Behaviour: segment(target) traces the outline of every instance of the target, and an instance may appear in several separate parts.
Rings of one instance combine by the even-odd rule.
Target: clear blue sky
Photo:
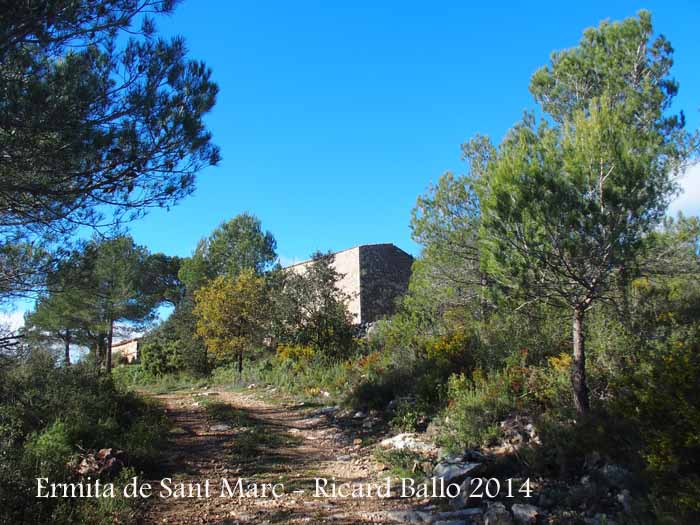
[[[576,45],[585,27],[634,15],[641,7],[652,11],[655,28],[670,39],[676,50],[675,76],[682,85],[676,106],[685,110],[691,130],[700,125],[700,2],[696,0],[657,1],[505,2],[419,2],[239,1],[186,0],[171,18],[156,20],[163,34],[183,34],[193,57],[208,63],[220,88],[219,101],[207,121],[224,156],[220,166],[201,172],[196,193],[168,212],[158,210],[131,227],[135,239],[153,250],[175,255],[190,255],[197,241],[224,220],[246,210],[256,214],[277,239],[283,262],[305,258],[315,249],[336,250],[363,243],[392,242],[415,254],[419,249],[410,239],[409,218],[417,196],[446,170],[462,171],[459,145],[478,131],[499,140],[525,109],[534,107],[527,88],[531,73],[547,62],[551,51]]]

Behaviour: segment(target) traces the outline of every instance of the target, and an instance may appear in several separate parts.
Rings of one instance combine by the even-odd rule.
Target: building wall
[[[361,317],[363,323],[373,322],[394,312],[397,299],[406,293],[410,279],[413,257],[392,244],[360,246],[359,263],[361,270]]]
[[[342,276],[336,286],[349,296],[348,308],[356,324],[368,323],[393,313],[396,299],[407,291],[413,257],[392,244],[361,245],[359,246],[333,254],[333,267]],[[306,261],[289,267],[290,271],[304,273],[312,261]]]
[[[332,267],[342,276],[337,284],[338,288],[350,297],[347,306],[349,311],[352,315],[355,322],[359,324],[361,320],[360,281],[360,276],[359,255],[360,247],[356,247],[333,254]],[[303,274],[313,261],[306,261],[289,267],[289,269],[298,273]]]
[[[133,340],[115,344],[112,345],[112,353],[115,354],[117,353],[126,358],[129,363],[130,363],[138,359],[138,351],[139,339]]]

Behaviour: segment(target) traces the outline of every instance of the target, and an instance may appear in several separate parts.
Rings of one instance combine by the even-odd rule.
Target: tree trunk
[[[584,327],[583,323],[584,319],[584,312],[583,308],[575,308],[573,318],[573,358],[572,381],[574,404],[578,415],[585,415],[589,410],[589,395],[586,381]]]
[[[66,329],[64,343],[65,341],[65,353],[64,358],[65,364],[66,366],[70,366],[71,362],[70,361],[70,350],[71,334],[69,330],[67,330]]]
[[[480,320],[483,321],[486,319],[487,305],[486,295],[487,277],[483,271],[480,275],[479,301],[480,305]]]
[[[112,363],[112,352],[113,330],[113,326],[114,322],[111,318],[109,321],[109,329],[107,342],[106,359],[106,369],[108,376],[111,375]]]
[[[243,355],[242,351],[239,351],[237,356],[238,360],[238,372],[240,376],[242,374],[243,366]]]
[[[105,339],[102,334],[98,334],[97,351],[97,367],[99,371],[104,365],[105,353]]]

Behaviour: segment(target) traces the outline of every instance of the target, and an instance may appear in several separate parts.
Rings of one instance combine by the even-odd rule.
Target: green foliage
[[[143,370],[151,375],[156,376],[173,373],[177,370],[176,364],[177,354],[177,343],[164,340],[151,340],[141,344],[139,350]]]
[[[584,313],[599,300],[611,298],[642,250],[644,240],[662,220],[674,189],[673,174],[689,158],[689,135],[683,131],[684,119],[666,115],[678,87],[669,77],[673,50],[663,37],[651,43],[652,27],[649,13],[641,12],[639,18],[588,30],[578,48],[553,54],[551,69],[546,67],[534,74],[530,89],[554,122],[544,119],[537,125],[534,116],[528,115],[509,132],[487,163],[486,175],[479,182],[485,269],[498,281],[522,298],[545,301],[572,309],[574,330],[572,380],[576,408],[581,415],[588,410],[589,402],[585,368]]]
[[[700,394],[696,386],[700,370],[700,327],[695,323],[688,327],[676,329],[665,341],[652,343],[648,354],[641,357],[629,374],[619,378],[615,383],[616,396],[612,408],[633,426],[639,437],[639,452],[645,464],[645,471],[652,481],[656,495],[665,507],[677,506],[690,516],[700,517]]]
[[[415,432],[421,429],[424,416],[418,408],[415,403],[408,401],[403,401],[398,404],[390,421],[392,427],[400,432]]]
[[[101,525],[111,525],[115,523],[124,524],[132,524],[139,523],[139,509],[135,505],[134,498],[125,498],[124,493],[124,487],[137,475],[137,471],[130,466],[122,470],[113,481],[115,494],[115,498],[97,498],[78,505],[69,523],[87,523]]]
[[[3,59],[0,75],[5,110],[0,129],[8,156],[23,160],[3,165],[3,180],[1,224],[31,224],[56,230],[82,224],[99,224],[100,216],[96,207],[113,206],[122,213],[147,206],[172,204],[192,191],[195,171],[218,161],[218,149],[212,145],[202,118],[214,105],[217,87],[210,79],[210,72],[202,63],[188,60],[183,39],[177,37],[167,40],[154,38],[153,20],[134,28],[145,6],[170,13],[172,2],[142,4],[113,0],[100,2],[58,3],[44,2],[3,10],[0,23],[7,38],[0,43]]]
[[[169,317],[144,337],[140,350],[140,359],[144,369],[153,375],[169,374],[182,372],[197,375],[204,375],[210,371],[210,364],[207,358],[206,347],[201,339],[196,333],[196,320],[193,310],[193,299],[187,295],[177,305]]]
[[[631,17],[619,22],[604,21],[596,28],[590,28],[585,31],[579,45],[573,48],[552,53],[550,65],[542,67],[531,77],[530,92],[545,111],[559,122],[571,117],[578,111],[587,109],[588,102],[607,93],[614,95],[613,103],[624,108],[631,119],[636,115],[642,115],[644,119],[658,118],[660,111],[667,109],[678,90],[678,83],[670,77],[670,69],[673,63],[673,47],[663,35],[653,39],[653,30],[650,12],[641,10],[636,17]],[[677,119],[672,117],[662,126],[668,129],[678,124]]]
[[[67,236],[84,226],[102,229],[142,216],[149,207],[168,207],[193,192],[196,172],[219,161],[219,152],[202,120],[213,107],[218,89],[212,81],[210,70],[201,62],[190,60],[182,37],[157,38],[153,18],[144,14],[171,13],[174,1],[103,0],[99,1],[39,0],[25,3],[9,2],[0,13],[1,93],[0,139],[7,161],[0,166],[0,176],[4,182],[0,190],[0,267],[6,270],[0,283],[0,293],[35,290],[46,267],[21,248],[33,245],[62,249]]]
[[[243,270],[250,270],[259,275],[270,268],[277,258],[276,251],[276,242],[272,234],[268,231],[263,232],[260,220],[252,214],[243,213],[218,226],[210,236],[200,240],[192,257],[183,261],[179,276],[191,294],[209,281],[217,277],[224,276],[235,279]]]
[[[449,402],[444,414],[441,444],[451,450],[459,451],[471,447],[478,447],[491,442],[498,436],[498,423],[518,408],[517,393],[507,371],[496,371],[487,376],[482,371],[476,371],[471,379],[463,375],[452,376],[449,382]]]
[[[154,375],[145,370],[141,364],[129,364],[131,365],[117,367],[113,371],[113,376],[115,384],[122,390],[146,390],[155,394],[163,394],[188,389],[200,388],[205,386],[211,382],[211,379],[201,374],[194,375],[186,372],[179,372],[174,374]]]
[[[220,362],[225,362],[233,356],[237,357],[240,371],[242,367],[242,359],[245,352],[260,346],[265,335],[264,330],[267,318],[268,291],[265,281],[251,270],[244,270],[234,279],[219,276],[207,285],[199,289],[195,294],[194,314],[197,319],[196,332],[204,341],[210,354]]]
[[[174,300],[179,293],[179,285],[175,276],[180,260],[160,254],[151,255],[145,247],[136,245],[130,236],[122,236],[112,239],[91,241],[62,262],[55,271],[48,275],[48,290],[39,300],[34,311],[27,316],[25,332],[40,345],[57,340],[64,343],[67,363],[70,344],[75,343],[88,346],[95,355],[97,362],[104,361],[110,368],[112,355],[105,350],[111,341],[115,321],[142,323],[152,318],[155,307],[164,302]]]
[[[25,360],[8,362],[0,370],[0,456],[4,459],[0,464],[0,497],[4,503],[0,511],[0,521],[11,523],[84,523],[88,515],[94,516],[103,511],[96,508],[107,503],[89,500],[79,503],[60,500],[35,498],[35,478],[41,474],[50,477],[54,483],[74,480],[67,463],[70,458],[82,450],[113,448],[125,451],[131,465],[136,469],[151,469],[158,464],[167,434],[167,425],[162,412],[134,395],[117,390],[108,378],[97,374],[91,366],[80,364],[69,367],[57,367],[52,356],[47,352],[34,351]],[[127,507],[123,506],[120,511],[127,512]],[[108,519],[104,513],[100,519]]]
[[[310,347],[323,356],[335,359],[346,359],[354,348],[352,317],[347,310],[347,303],[351,298],[337,287],[337,283],[342,276],[333,268],[331,254],[315,253],[312,262],[301,271],[290,269],[277,271],[268,277],[272,293],[272,329],[277,341],[282,344]]]
[[[65,469],[72,455],[75,451],[70,439],[66,425],[63,421],[58,420],[40,432],[30,436],[24,446],[24,456],[33,468],[37,475],[54,479],[65,473]]]
[[[425,461],[426,458],[414,452],[407,450],[398,450],[392,449],[388,450],[377,448],[374,453],[374,457],[376,461],[387,466],[390,472],[394,477],[407,479],[422,480],[429,476],[431,464]]]
[[[474,185],[481,168],[487,167],[486,161],[491,157],[493,148],[486,138],[477,137],[470,145],[464,145],[473,172],[470,177],[464,176],[456,177],[451,172],[441,176],[437,185],[431,186],[426,194],[418,198],[417,204],[413,211],[411,225],[413,239],[424,247],[420,258],[414,265],[411,287],[414,297],[429,292],[432,304],[440,304],[448,308],[463,308],[470,304],[479,315],[484,315],[487,302],[487,276],[481,269],[480,225],[481,215],[480,202]]]

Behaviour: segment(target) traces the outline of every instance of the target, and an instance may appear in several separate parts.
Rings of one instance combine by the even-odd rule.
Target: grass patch
[[[113,369],[113,378],[116,385],[123,389],[134,390],[142,390],[152,394],[165,394],[188,389],[198,389],[207,386],[211,381],[207,378],[184,373],[160,375],[155,375],[145,370],[142,365],[125,365],[119,366]]]
[[[427,478],[429,473],[429,463],[423,455],[407,450],[386,449],[378,448],[374,450],[374,459],[378,462],[388,467],[390,475],[399,478],[411,478],[419,481]]]

